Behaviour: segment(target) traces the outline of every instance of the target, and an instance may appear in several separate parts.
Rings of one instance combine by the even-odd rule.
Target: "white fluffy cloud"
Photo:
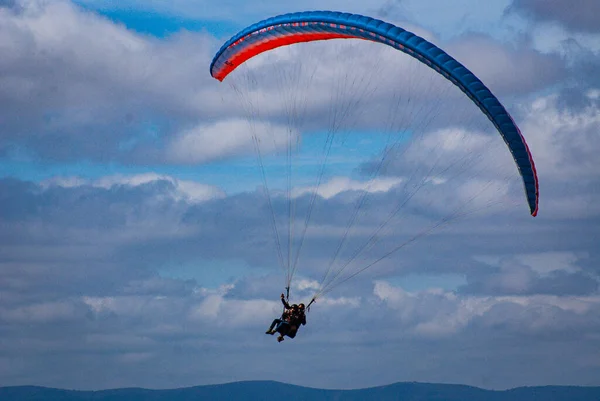
[[[0,34],[0,48],[5,56],[1,61],[3,73],[0,89],[1,118],[8,128],[0,136],[0,149],[15,145],[26,149],[37,156],[72,160],[82,157],[90,159],[126,157],[129,161],[156,158],[155,140],[169,135],[173,129],[169,124],[206,115],[231,108],[221,96],[213,96],[217,83],[208,73],[198,74],[199,70],[206,71],[211,57],[212,40],[205,34],[184,33],[165,41],[140,35],[95,14],[81,9],[70,2],[61,0],[53,2],[37,1],[22,2],[20,9],[0,8],[0,23],[4,28]]]
[[[341,193],[348,191],[365,191],[371,193],[382,192],[386,192],[393,188],[403,181],[402,179],[396,178],[377,178],[367,181],[361,181],[353,180],[347,177],[334,177],[320,185],[317,191],[317,187],[297,187],[293,189],[292,194],[293,197],[298,197],[307,194],[313,194],[316,189],[318,195],[326,199],[332,198]]]
[[[266,122],[253,122],[240,119],[215,122],[208,125],[204,124],[183,132],[172,140],[166,151],[166,159],[175,163],[202,163],[230,156],[254,156],[255,139],[264,156],[285,149],[289,142],[296,140],[298,133],[285,126],[279,126]]]
[[[525,115],[522,119],[521,128],[529,143],[541,176],[554,180],[563,180],[575,178],[598,178],[600,169],[600,159],[596,156],[600,150],[600,119],[599,106],[597,102],[592,102],[581,110],[575,111],[558,107],[558,94],[550,94],[536,99],[525,107]],[[598,89],[590,89],[583,95],[591,100],[596,100]]]
[[[600,296],[556,296],[548,295],[526,296],[458,296],[454,293],[436,289],[430,289],[414,293],[408,292],[399,287],[395,287],[385,282],[376,282],[373,294],[387,305],[409,333],[414,336],[426,336],[434,338],[448,336],[454,336],[465,330],[476,321],[481,321],[488,325],[501,322],[497,319],[510,320],[517,323],[512,329],[524,332],[563,331],[563,323],[557,318],[563,312],[583,321],[587,315],[593,315],[600,302]],[[495,316],[494,308],[509,304],[516,305],[517,314],[502,316]],[[534,316],[536,310],[543,310],[548,308],[557,308],[553,311],[549,310],[547,314]]]

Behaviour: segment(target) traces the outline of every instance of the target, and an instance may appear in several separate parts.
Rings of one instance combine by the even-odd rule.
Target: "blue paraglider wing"
[[[238,66],[256,55],[275,48],[296,43],[332,39],[363,39],[386,44],[415,58],[433,69],[452,82],[470,98],[492,122],[505,141],[515,161],[522,178],[531,215],[535,217],[538,211],[539,188],[537,175],[533,158],[527,144],[518,127],[504,107],[485,85],[468,69],[441,49],[424,39],[408,31],[383,21],[360,15],[328,11],[310,11],[282,15],[267,19],[250,26],[234,36],[222,46],[215,56],[210,66],[210,72],[213,77],[221,81]]]

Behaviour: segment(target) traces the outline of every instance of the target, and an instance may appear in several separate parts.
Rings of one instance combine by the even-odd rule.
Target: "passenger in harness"
[[[294,304],[290,306],[286,301],[284,294],[281,294],[281,298],[284,308],[281,318],[277,319],[274,319],[266,334],[273,334],[277,333],[281,334],[277,337],[278,342],[283,341],[286,335],[291,338],[295,337],[300,326],[306,324],[305,305],[302,303],[298,305]]]

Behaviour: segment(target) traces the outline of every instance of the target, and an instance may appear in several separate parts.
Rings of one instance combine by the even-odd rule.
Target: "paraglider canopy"
[[[480,107],[496,127],[506,142],[521,173],[530,210],[532,216],[537,215],[539,192],[538,180],[532,155],[519,129],[504,107],[484,84],[464,66],[441,49],[424,39],[397,26],[372,18],[360,15],[328,11],[312,11],[287,14],[264,20],[241,31],[224,44],[214,57],[210,67],[211,76],[221,81],[239,65],[255,55],[278,47],[302,42],[331,39],[350,38],[364,39],[389,45],[416,58],[437,71],[455,84]]]

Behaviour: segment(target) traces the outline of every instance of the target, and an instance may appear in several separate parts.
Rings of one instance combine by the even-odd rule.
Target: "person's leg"
[[[281,321],[274,330],[282,335],[286,335],[290,329],[290,326],[288,322],[286,321]]]
[[[276,332],[273,330],[275,326],[281,323],[283,321],[280,319],[274,319],[266,333],[267,334],[273,334]]]

